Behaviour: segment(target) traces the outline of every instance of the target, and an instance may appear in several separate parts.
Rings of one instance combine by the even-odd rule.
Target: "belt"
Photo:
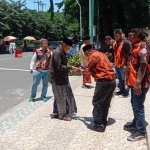
[[[109,80],[111,79],[98,79],[97,82],[106,82],[104,81],[109,82],[114,80],[116,79]]]

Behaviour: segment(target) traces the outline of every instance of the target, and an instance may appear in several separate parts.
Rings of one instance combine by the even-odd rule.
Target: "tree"
[[[38,39],[45,38],[53,40],[60,40],[64,36],[72,36],[72,37],[76,36],[76,34],[78,30],[78,24],[77,19],[72,19],[72,17],[67,14],[64,18],[64,14],[65,13],[61,12],[54,13],[54,16],[52,20],[49,16],[49,12],[38,12],[35,10],[31,10],[26,8],[26,1],[21,2],[20,0],[16,2],[16,1],[11,0],[10,3],[5,0],[1,0],[3,1],[0,1],[0,26],[1,24],[0,33],[0,38],[3,38],[4,36],[11,35],[15,36],[18,38],[22,39],[26,36],[31,35],[29,36],[34,36]]]

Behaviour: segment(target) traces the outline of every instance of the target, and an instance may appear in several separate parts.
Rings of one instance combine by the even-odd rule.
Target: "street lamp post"
[[[82,40],[82,23],[81,10],[81,6],[79,2],[77,1],[79,0],[76,0],[77,4],[79,5],[80,11],[80,40]]]
[[[93,37],[94,33],[93,35],[94,20],[94,0],[89,0],[89,24],[90,38],[90,43],[93,44]]]

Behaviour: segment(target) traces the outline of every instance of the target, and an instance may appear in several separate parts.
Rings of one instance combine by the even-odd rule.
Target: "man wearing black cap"
[[[73,42],[69,39],[65,38],[63,41],[63,43],[53,52],[50,71],[49,78],[49,80],[52,85],[52,89],[54,94],[55,99],[54,104],[54,108],[52,117],[54,118],[58,118],[62,120],[69,121],[72,119],[66,115],[68,114],[73,113],[77,113],[77,109],[73,93],[71,88],[69,82],[68,74],[69,70],[77,70],[79,69],[73,66],[67,66],[67,61],[66,54],[70,49],[73,44]]]
[[[81,70],[83,69],[79,70],[84,73],[90,73],[94,79],[96,83],[96,85],[95,90],[92,102],[93,106],[94,106],[93,111],[94,124],[94,129],[95,131],[104,132],[107,124],[107,117],[110,104],[116,85],[116,81],[115,80],[116,76],[111,64],[107,57],[104,53],[99,52],[95,50],[94,51],[91,44],[84,47],[83,48],[84,53],[87,58],[88,56],[88,64],[85,70]]]
[[[86,56],[85,56],[83,51],[83,47],[90,44],[90,37],[87,37],[83,38],[84,44],[81,46],[80,50],[81,62],[81,67],[83,68],[88,64],[88,60]],[[87,83],[91,83],[91,75],[89,74],[83,74],[83,79],[82,88],[89,88],[89,86],[85,84]]]
[[[115,41],[113,45],[114,55],[114,62],[116,74],[119,81],[118,85],[119,91],[115,93],[115,95],[119,95],[124,97],[128,96],[129,94],[128,90],[126,90],[124,82],[125,78],[125,70],[127,63],[127,61],[129,53],[131,47],[130,43],[126,40],[123,40],[122,34],[122,30],[120,29],[115,29],[114,31],[114,35]]]

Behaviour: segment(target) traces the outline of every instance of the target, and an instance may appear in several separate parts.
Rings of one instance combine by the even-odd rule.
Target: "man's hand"
[[[77,67],[73,66],[72,66],[72,70],[77,71],[81,70]]]
[[[33,72],[33,70],[31,68],[30,71],[31,75]]]
[[[134,86],[134,94],[136,95],[140,95],[142,93],[141,88],[141,83],[137,83],[137,81]]]

